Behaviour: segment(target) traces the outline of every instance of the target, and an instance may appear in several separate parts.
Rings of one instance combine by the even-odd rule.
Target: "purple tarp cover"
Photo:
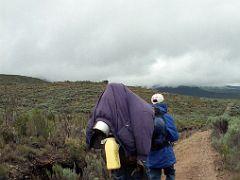
[[[88,122],[86,136],[86,141],[89,148],[91,139],[93,133],[92,129],[96,122],[100,120],[108,124],[110,128],[112,133],[119,143],[123,148],[125,150],[126,156],[131,155],[137,156],[138,160],[145,160],[150,151],[151,147],[152,135],[154,127],[154,113],[150,105],[141,98],[134,93],[123,84],[113,83],[109,83],[106,88],[96,103],[94,107],[90,118]]]

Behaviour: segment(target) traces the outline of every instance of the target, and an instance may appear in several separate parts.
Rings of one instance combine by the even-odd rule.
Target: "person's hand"
[[[136,168],[132,171],[131,176],[134,176],[136,174],[141,174],[141,175],[145,174],[145,165],[144,167],[145,161],[139,160],[137,160],[137,164]]]
[[[137,165],[144,167],[144,164],[145,162],[141,160],[137,160]]]

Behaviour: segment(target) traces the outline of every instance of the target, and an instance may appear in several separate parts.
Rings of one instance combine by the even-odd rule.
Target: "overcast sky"
[[[16,74],[44,78],[52,81],[75,80],[90,80],[95,81],[108,80],[112,82],[120,82],[130,85],[137,85],[150,86],[155,84],[164,85],[215,85],[240,84],[240,1],[236,0],[23,0],[0,0],[0,74]]]

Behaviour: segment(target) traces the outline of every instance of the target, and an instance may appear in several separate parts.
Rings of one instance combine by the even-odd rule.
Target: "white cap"
[[[110,128],[109,127],[105,122],[101,121],[97,121],[93,128],[93,129],[97,129],[101,131],[106,135],[108,136],[109,132],[110,132]]]
[[[164,98],[162,94],[158,93],[156,94],[154,94],[151,99],[152,104],[155,104],[160,103],[164,101]]]

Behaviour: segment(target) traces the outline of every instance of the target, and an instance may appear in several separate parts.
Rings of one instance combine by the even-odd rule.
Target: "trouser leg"
[[[175,172],[174,165],[172,165],[166,168],[164,168],[164,173],[166,176],[166,180],[175,180]]]
[[[153,168],[155,169],[149,169],[151,168],[147,169],[147,173],[148,177],[149,180],[160,180],[161,178],[161,173],[162,169],[156,168],[157,169]]]
[[[139,168],[135,165],[122,165],[120,169],[113,170],[111,171],[111,175],[113,180],[142,180],[144,179],[144,175],[142,171],[137,171],[139,170],[135,168]]]
[[[120,148],[119,153],[121,165],[121,168],[119,169],[113,170],[111,171],[111,175],[112,179],[117,180],[143,180],[144,178],[144,174],[143,169],[138,166],[136,160],[134,161],[130,161],[126,158],[122,148]]]

